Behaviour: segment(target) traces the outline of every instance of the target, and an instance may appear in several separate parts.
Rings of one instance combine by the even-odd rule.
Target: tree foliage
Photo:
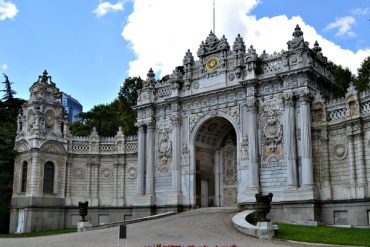
[[[366,58],[365,58],[361,65],[361,66],[358,70],[358,74],[357,76],[353,75],[351,71],[347,68],[343,68],[341,65],[337,65],[331,62],[332,72],[335,81],[337,85],[341,88],[337,95],[338,96],[340,97],[345,95],[346,91],[352,81],[358,91],[364,91],[370,89],[370,56]]]
[[[359,91],[363,91],[369,89],[370,87],[369,82],[370,84],[370,56],[368,56],[362,63],[360,68],[358,70],[358,75],[356,79],[355,84],[357,88]]]
[[[93,127],[95,126],[100,136],[115,136],[120,125],[126,135],[130,135],[135,134],[137,130],[135,126],[136,118],[136,112],[131,108],[137,104],[138,90],[142,88],[142,79],[139,77],[128,77],[121,87],[117,98],[109,104],[102,104],[94,106],[90,111],[79,114],[80,119],[81,120],[70,125],[70,130],[73,135],[86,136],[90,135]]]
[[[5,81],[1,82],[4,84],[5,87],[6,88],[0,91],[4,92],[4,95],[2,99],[6,101],[9,100],[13,99],[15,94],[17,93],[12,89],[11,84],[13,84],[13,82],[10,82],[8,77],[7,75],[3,73],[4,77],[5,77]]]
[[[348,67],[344,68],[340,65],[337,65],[331,62],[332,72],[334,79],[336,83],[340,88],[338,92],[337,91],[337,96],[340,97],[344,96],[348,87],[349,87],[351,81],[352,82],[353,81],[355,77],[349,69]]]
[[[14,153],[13,149],[15,144],[15,140],[17,125],[17,117],[22,104],[26,101],[16,98],[11,98],[4,101],[5,102],[0,101],[0,233],[5,233],[8,231],[10,210],[9,211],[12,192],[12,186],[14,167]]]

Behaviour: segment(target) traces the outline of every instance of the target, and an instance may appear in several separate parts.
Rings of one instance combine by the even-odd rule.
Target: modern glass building
[[[82,112],[83,110],[83,108],[81,104],[75,99],[71,96],[63,92],[62,91],[61,102],[65,110],[68,114],[68,122],[72,123],[78,120],[78,114]]]

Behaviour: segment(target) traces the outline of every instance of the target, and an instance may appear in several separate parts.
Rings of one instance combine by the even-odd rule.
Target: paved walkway
[[[231,218],[235,213],[230,210],[225,210],[214,208],[206,208],[185,212],[180,214],[154,220],[132,224],[128,226],[127,234],[129,247],[157,247],[160,243],[162,247],[170,245],[185,247],[191,246],[212,247],[229,247],[233,246],[242,247],[256,246],[260,247],[275,246],[311,246],[306,245],[276,240],[268,241],[260,240],[243,235],[232,226]],[[3,247],[99,247],[114,247],[118,246],[118,227],[104,229],[85,232],[41,237],[9,239],[0,239],[0,246]],[[121,240],[121,246],[125,246],[125,242]]]

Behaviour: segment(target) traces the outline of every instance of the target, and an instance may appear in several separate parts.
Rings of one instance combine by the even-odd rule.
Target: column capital
[[[146,125],[148,129],[155,129],[155,120],[153,119],[146,121]]]
[[[299,102],[304,103],[310,103],[311,100],[312,102],[313,97],[312,93],[307,89],[305,89],[298,91],[297,94],[299,97]]]
[[[182,124],[181,123],[182,118],[180,114],[176,113],[174,115],[173,113],[170,117],[171,124],[176,127],[178,127]]]
[[[246,107],[247,111],[249,111],[256,112],[258,107],[258,100],[254,98],[250,99],[248,99],[244,101],[244,106]]]
[[[290,107],[294,106],[295,101],[296,97],[295,99],[295,94],[292,92],[283,92],[282,96],[282,100],[283,99],[286,106],[290,106]]]

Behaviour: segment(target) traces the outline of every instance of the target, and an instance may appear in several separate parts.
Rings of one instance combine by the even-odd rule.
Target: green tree
[[[118,95],[120,99],[128,103],[128,105],[132,107],[136,105],[137,104],[138,90],[142,88],[143,84],[143,80],[139,77],[128,77],[125,81],[121,87]]]
[[[4,92],[4,95],[2,99],[6,101],[9,100],[13,99],[15,94],[17,93],[13,90],[12,89],[11,84],[13,84],[13,82],[10,82],[8,77],[4,72],[3,74],[5,78],[5,81],[1,82],[4,84],[5,88],[5,89],[0,91]]]
[[[17,98],[12,97],[2,102],[0,101],[0,171],[0,233],[8,233],[10,211],[10,204],[12,192],[12,186],[14,167],[14,153],[13,149],[15,144],[15,140],[17,125],[17,117],[22,105],[25,101]]]
[[[358,75],[355,81],[355,84],[358,90],[360,91],[364,91],[370,88],[370,84],[369,86],[370,80],[370,56],[367,56],[369,57],[365,58],[361,65],[361,66],[358,70]]]
[[[125,134],[130,135],[135,134],[137,130],[135,126],[136,118],[136,112],[131,108],[137,104],[138,90],[142,88],[142,79],[139,77],[129,77],[124,82],[120,89],[118,96],[114,101],[109,104],[103,104],[95,106],[89,111],[79,114],[80,121],[70,124],[70,130],[73,135],[88,136],[91,132],[93,127],[95,126],[100,136],[114,136],[121,125]]]
[[[345,95],[346,91],[349,86],[350,82],[354,80],[355,76],[352,73],[347,67],[345,68],[344,69],[341,65],[337,65],[332,62],[329,63],[331,63],[332,71],[333,76],[336,83],[339,87],[340,88],[336,96],[341,97]]]

